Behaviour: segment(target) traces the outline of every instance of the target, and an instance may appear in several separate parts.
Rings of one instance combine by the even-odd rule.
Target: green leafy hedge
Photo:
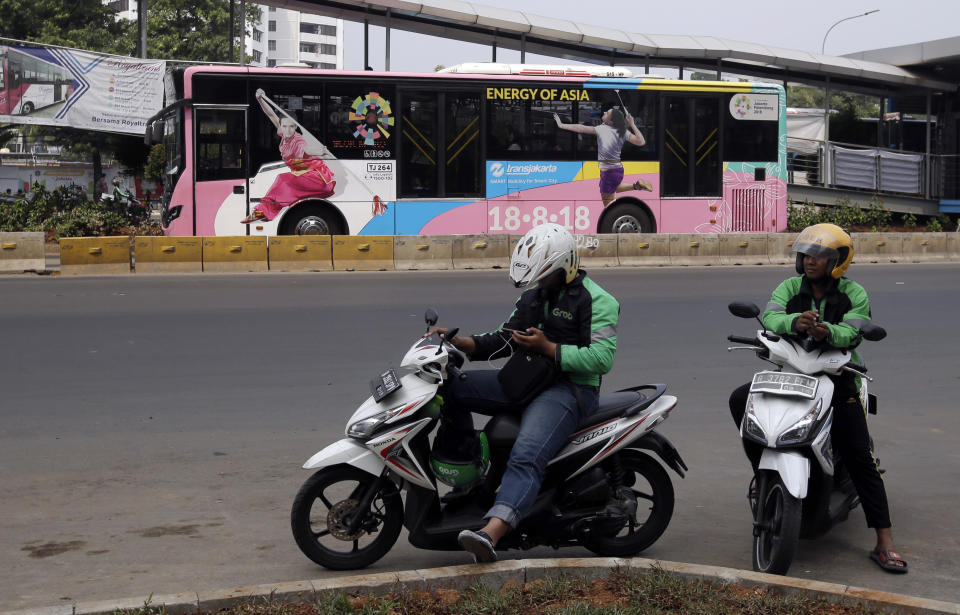
[[[109,201],[97,204],[83,192],[72,186],[62,186],[51,191],[38,184],[25,198],[0,203],[0,231],[22,232],[27,231],[44,231],[51,240],[62,237],[100,236],[131,234],[140,235],[156,235],[162,233],[159,225],[149,220],[150,212],[147,207],[137,206],[126,207],[120,203]]]
[[[807,201],[799,205],[788,202],[787,221],[787,231],[798,232],[810,225],[821,223],[832,223],[848,231],[864,232],[865,231],[879,232],[889,231],[893,223],[908,229],[918,229],[917,215],[905,214],[898,216],[884,207],[882,200],[875,196],[871,200],[867,208],[863,208],[846,198],[839,198],[834,206],[817,206]],[[953,227],[950,217],[944,213],[927,220],[925,230],[932,232],[939,232]]]

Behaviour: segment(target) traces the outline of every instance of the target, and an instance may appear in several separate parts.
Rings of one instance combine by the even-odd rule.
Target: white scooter
[[[439,421],[443,387],[450,379],[470,377],[459,370],[465,355],[441,338],[420,339],[409,349],[401,363],[402,377],[390,369],[371,381],[372,394],[347,421],[346,438],[333,443],[311,457],[302,467],[316,471],[299,490],[291,511],[291,527],[298,546],[314,562],[330,569],[356,569],[368,566],[389,552],[405,525],[414,547],[435,550],[458,550],[457,535],[464,529],[479,529],[484,523],[482,516],[492,503],[519,427],[519,416],[497,415],[488,421],[479,437],[490,453],[489,469],[481,483],[465,496],[446,502],[441,499],[430,459],[430,434]],[[550,462],[533,510],[498,545],[498,549],[582,545],[600,555],[623,557],[635,555],[659,538],[671,519],[675,493],[664,467],[641,450],[652,451],[682,477],[686,467],[672,443],[654,430],[676,406],[678,398],[664,394],[666,385],[643,385],[601,396],[598,411],[583,421],[562,450]],[[426,311],[428,328],[438,321],[435,310]],[[458,329],[450,329],[446,336],[452,340]]]
[[[831,441],[833,382],[829,377],[848,371],[862,376],[861,403],[876,414],[876,400],[868,391],[866,367],[852,362],[851,352],[820,346],[808,338],[775,335],[764,328],[753,338],[730,335],[727,340],[747,346],[732,347],[727,350],[754,350],[758,357],[775,365],[777,370],[757,372],[753,377],[741,426],[741,438],[764,447],[757,471],[747,494],[754,519],[752,560],[754,571],[785,575],[791,564],[800,537],[814,537],[828,530],[833,524],[846,519],[859,500],[840,460],[835,460]],[[729,305],[730,313],[741,318],[759,318],[760,310],[755,304],[735,302]],[[880,341],[887,335],[882,327],[869,322],[859,328],[865,340]]]

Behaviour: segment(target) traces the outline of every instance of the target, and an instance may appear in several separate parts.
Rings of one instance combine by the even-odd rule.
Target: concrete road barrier
[[[459,235],[454,237],[452,249],[452,257],[454,269],[473,269],[508,268],[510,259],[509,252],[511,243],[508,235]],[[513,240],[514,244],[519,238],[519,235]]]
[[[46,268],[45,249],[45,240],[43,232],[0,232],[0,273],[44,272]]]
[[[776,265],[794,264],[796,256],[792,251],[796,239],[799,233],[767,233],[767,254],[769,262]]]
[[[600,235],[577,235],[578,251],[584,268],[619,267],[618,252],[618,236],[613,234],[602,234]]]
[[[135,238],[134,251],[134,269],[137,274],[168,273],[198,273],[203,271],[202,248],[202,237],[173,237],[139,236]]]
[[[131,249],[129,236],[121,237],[95,237],[63,238],[59,239],[60,255],[60,269],[61,275],[127,274],[131,272]]]
[[[267,243],[267,237],[231,236],[221,237],[203,237],[202,245],[203,272],[268,272]]]
[[[670,265],[670,236],[662,234],[619,234],[617,238],[617,247],[618,261],[621,266],[661,266]]]
[[[306,235],[304,236],[273,236],[269,238],[268,257],[269,271],[333,271],[332,246],[332,238],[328,235]]]
[[[856,233],[852,236],[855,242],[854,249],[854,262],[899,262],[902,258],[902,242],[899,233]]]
[[[946,249],[947,255],[950,261],[960,261],[960,233],[955,232],[951,233],[945,233],[946,237]]]
[[[769,252],[767,235],[763,233],[751,233],[749,234],[725,234],[719,235],[718,243],[719,247],[719,263],[725,265],[761,265],[770,263],[768,253]]]
[[[670,234],[669,238],[670,252],[670,261],[672,265],[719,265],[719,243],[717,234]]]
[[[333,261],[334,269],[340,271],[381,271],[394,269],[394,237],[385,235],[367,236],[333,236]]]
[[[911,232],[905,232],[901,234],[901,250],[903,262],[914,263],[939,262],[946,262],[950,259],[947,250],[947,233]]]
[[[446,270],[453,269],[453,248],[454,238],[450,236],[396,236],[394,242],[394,265],[396,270]]]

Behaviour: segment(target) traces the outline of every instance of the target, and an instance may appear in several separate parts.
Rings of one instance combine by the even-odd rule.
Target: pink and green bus
[[[167,106],[148,122],[147,143],[163,143],[167,160],[161,219],[168,235],[266,235],[311,234],[407,235],[506,233],[519,235],[540,222],[556,222],[579,234],[630,232],[669,233],[779,232],[786,228],[786,122],[784,89],[778,84],[711,81],[684,81],[632,76],[620,68],[481,64],[460,66],[431,74],[274,68],[196,66],[167,73]],[[623,181],[606,207],[601,196],[601,171],[617,161],[598,159],[598,139],[591,129],[602,122],[611,108],[625,109],[643,138],[624,141],[620,154]]]

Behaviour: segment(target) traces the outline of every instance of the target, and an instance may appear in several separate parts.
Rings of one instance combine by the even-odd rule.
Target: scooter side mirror
[[[439,321],[439,316],[436,310],[432,308],[428,308],[425,312],[424,318],[425,322],[428,326],[433,326]]]
[[[887,334],[886,330],[882,327],[871,322],[867,322],[860,327],[860,331],[864,338],[869,341],[879,341],[884,339]]]
[[[756,318],[760,313],[759,308],[754,304],[750,302],[733,302],[728,305],[729,313],[741,318]]]

